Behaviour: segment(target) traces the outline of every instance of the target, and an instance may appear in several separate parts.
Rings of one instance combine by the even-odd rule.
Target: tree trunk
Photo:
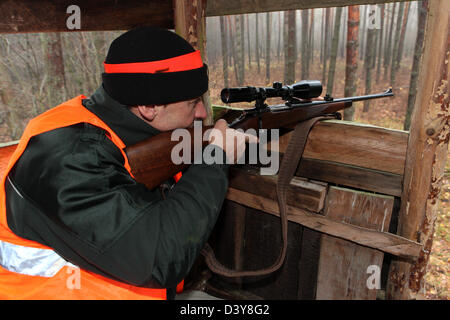
[[[281,51],[281,39],[284,33],[281,31],[283,31],[282,14],[283,13],[279,12],[278,19],[278,48],[277,55],[278,61],[280,61]]]
[[[301,10],[301,21],[302,25],[301,34],[301,50],[300,48],[301,56],[301,78],[304,79],[308,79],[308,53],[307,55],[308,47],[308,31],[307,33],[308,27],[308,12],[305,8],[305,10]]]
[[[246,19],[247,33],[248,52],[248,57],[249,67],[249,71],[251,68],[251,47],[250,36],[250,32],[249,17],[247,13],[245,16]]]
[[[267,11],[266,16],[266,56],[265,54],[266,60],[266,83],[270,83],[270,73],[271,45],[271,13]]]
[[[328,74],[327,87],[327,91],[326,91],[331,97],[333,93],[334,80],[337,54],[339,38],[339,34],[341,26],[342,7],[337,7],[336,10],[334,30],[331,52],[329,70]]]
[[[358,67],[358,42],[359,10],[359,6],[348,6],[348,18],[346,54],[346,61],[345,84],[345,97],[354,96],[356,93],[357,67]],[[353,121],[354,113],[354,106],[351,107],[344,110],[344,120]]]
[[[8,128],[7,134],[9,135],[10,140],[18,140],[22,133],[24,127],[22,122],[20,118],[21,113],[18,109],[14,102],[14,96],[13,83],[18,80],[10,70],[5,66],[4,61],[0,61],[0,109],[2,112]],[[7,50],[7,45],[5,40],[0,36],[0,53],[3,58],[6,54]]]
[[[330,13],[331,9],[330,8],[326,8],[325,26],[324,39],[324,44],[323,49],[324,47],[323,56],[323,66],[322,81],[323,85],[326,85],[326,74],[327,70],[328,52],[328,45],[329,41],[328,37],[330,25],[329,21],[330,19]]]
[[[48,78],[47,85],[47,105],[40,110],[40,113],[63,102],[67,99],[65,85],[65,75],[61,39],[61,33],[48,33],[43,35],[45,55],[45,64]]]
[[[366,45],[365,70],[365,94],[367,95],[371,93],[372,75],[372,71],[374,64],[375,55],[375,51],[370,49],[375,47],[376,36],[377,32],[376,25],[374,24],[376,20],[376,5],[369,5],[369,13],[367,37]],[[370,100],[366,100],[364,103],[363,112],[365,113],[369,111],[370,105]]]
[[[405,130],[409,130],[411,123],[411,116],[414,106],[417,90],[418,79],[420,63],[422,55],[426,21],[427,15],[428,0],[424,0],[418,4],[418,26],[417,35],[414,52],[413,63],[411,73],[407,106],[406,116],[403,128]]]
[[[312,66],[314,62],[314,19],[314,9],[311,9],[311,14],[309,32],[309,49],[308,58],[309,56],[308,62],[309,60],[308,67],[308,78],[309,76],[309,67],[310,63]]]
[[[387,41],[387,45],[385,49],[384,60],[384,81],[387,81],[388,70],[391,60],[390,58],[392,53],[392,38],[394,22],[395,13],[397,5],[397,3],[393,3],[391,7],[390,14],[391,16],[389,30]]]
[[[290,84],[294,83],[295,79],[296,50],[296,10],[292,10],[287,12],[288,17],[287,18],[287,28],[288,26],[287,35],[287,49],[285,52],[285,71],[284,84]]]
[[[237,37],[236,34],[235,29],[236,23],[236,15],[233,20],[232,21],[229,15],[228,17],[229,33],[230,37],[230,41],[231,55],[233,58],[233,65],[236,84],[238,87],[240,82],[239,76],[240,76],[239,72],[239,68],[238,64],[239,64],[238,60],[237,46],[235,41]],[[232,24],[231,21],[233,22]]]
[[[360,35],[361,51],[360,49],[359,56],[360,60],[363,60],[364,58],[365,52],[365,48],[366,40],[365,42],[366,32],[367,12],[368,7],[367,5],[363,5],[361,19],[362,27],[361,25]]]
[[[228,81],[228,51],[227,44],[226,23],[225,18],[224,16],[220,16],[220,23],[221,37],[222,55],[223,71],[224,87],[228,87],[229,86]]]
[[[260,73],[260,64],[259,45],[259,15],[260,14],[256,13],[255,31],[255,35],[256,39],[255,42],[255,51],[256,59],[257,63],[258,73]]]
[[[391,64],[391,71],[390,84],[393,89],[395,89],[395,79],[398,68],[397,65],[397,58],[399,47],[400,38],[401,32],[402,18],[404,10],[405,3],[401,1],[397,17],[397,21],[395,34],[394,47]]]
[[[381,12],[381,18],[379,34],[379,41],[378,45],[377,62],[376,81],[378,82],[380,78],[381,64],[383,54],[382,53],[383,43],[385,39],[384,36],[384,31],[385,11],[385,4],[381,4],[380,6],[379,4],[379,9]]]
[[[240,54],[238,58],[240,61],[239,66],[240,64],[240,76],[241,84],[239,85],[243,85],[245,81],[245,36],[244,38],[245,32],[245,28],[244,17],[243,15],[239,15],[239,29],[238,36],[240,39]],[[238,45],[239,47],[239,42]]]
[[[398,72],[402,58],[403,54],[403,50],[405,39],[406,27],[408,19],[409,13],[410,3],[408,2],[404,11],[403,21],[402,24],[401,31],[398,48],[397,54],[395,58],[395,74]]]

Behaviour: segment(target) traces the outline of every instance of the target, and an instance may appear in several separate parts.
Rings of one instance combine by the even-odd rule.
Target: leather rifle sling
[[[207,242],[201,252],[209,269],[215,273],[227,277],[235,277],[256,276],[267,275],[279,269],[283,264],[286,254],[287,246],[288,223],[286,201],[286,192],[293,177],[303,153],[307,140],[308,135],[311,129],[318,120],[334,119],[337,117],[331,116],[321,116],[301,122],[296,126],[290,139],[284,154],[278,175],[276,188],[281,224],[282,239],[283,243],[280,253],[276,261],[270,266],[262,269],[245,271],[229,269],[221,264],[216,258],[211,247]]]

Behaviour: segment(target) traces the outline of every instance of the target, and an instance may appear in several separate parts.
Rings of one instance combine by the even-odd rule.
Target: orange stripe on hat
[[[203,67],[203,60],[202,62],[200,51],[196,50],[194,52],[171,58],[162,60],[146,62],[111,64],[104,63],[105,73],[160,73],[175,72],[186,71]]]

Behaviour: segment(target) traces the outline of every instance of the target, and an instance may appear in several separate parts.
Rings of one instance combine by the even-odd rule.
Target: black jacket
[[[136,286],[172,288],[186,276],[213,228],[226,193],[228,182],[226,165],[191,165],[183,174],[182,178],[163,200],[159,189],[149,190],[134,180],[124,168],[124,159],[120,151],[106,136],[102,129],[85,123],[50,131],[32,138],[27,148],[10,173],[11,184],[6,184],[8,226],[19,236],[36,241],[51,247],[64,258],[84,269]],[[159,132],[107,95],[103,88],[99,88],[90,98],[83,101],[83,105],[102,119],[129,146]],[[220,148],[215,151],[224,153]]]

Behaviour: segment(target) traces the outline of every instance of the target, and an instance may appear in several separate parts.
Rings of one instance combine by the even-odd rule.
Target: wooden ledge
[[[407,239],[390,233],[377,231],[333,220],[324,216],[318,215],[292,205],[287,205],[288,221],[295,222],[314,230],[368,247],[372,248],[404,258],[413,260],[417,259],[423,246],[413,241]],[[263,211],[274,215],[279,216],[279,209],[276,201],[251,193],[232,188],[229,188],[226,198],[237,203]]]

